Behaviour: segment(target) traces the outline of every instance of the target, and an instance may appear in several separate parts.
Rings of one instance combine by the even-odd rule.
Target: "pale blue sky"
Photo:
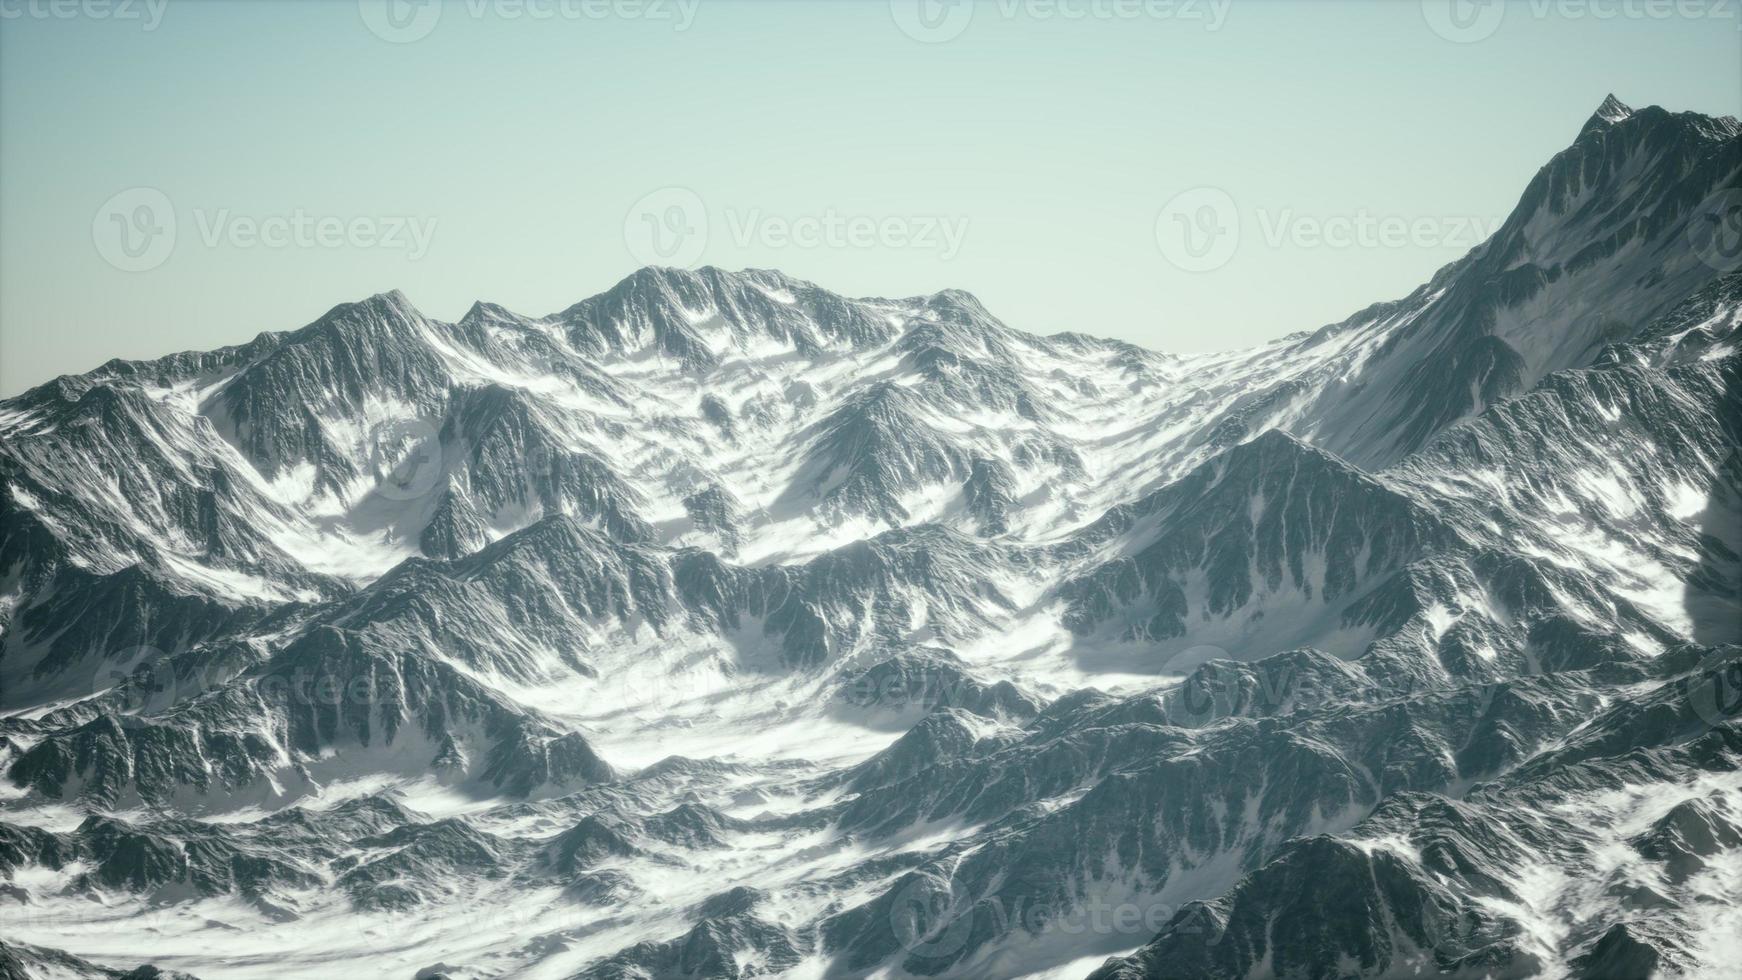
[[[103,362],[243,341],[262,330],[300,327],[336,303],[399,287],[427,314],[457,319],[475,298],[542,315],[610,286],[646,258],[631,211],[652,191],[658,219],[689,223],[671,204],[699,201],[709,228],[697,261],[729,267],[776,267],[847,294],[902,295],[965,287],[1012,325],[1042,333],[1076,329],[1176,351],[1238,347],[1339,319],[1371,302],[1403,295],[1509,211],[1525,184],[1611,90],[1630,104],[1742,113],[1742,33],[1735,18],[1640,17],[1637,2],[1519,2],[1496,20],[1439,21],[1467,44],[1442,38],[1419,2],[1198,1],[1163,17],[1137,0],[986,0],[964,24],[942,7],[937,44],[911,38],[888,0],[825,3],[655,0],[654,17],[596,16],[611,0],[469,0],[444,7],[424,38],[391,44],[365,26],[379,11],[348,0],[253,2],[131,0],[130,20],[87,4],[63,18],[44,0],[0,2],[0,394]],[[1206,185],[1225,192],[1242,222],[1238,249],[1211,271],[1184,271],[1157,242],[1157,216],[1176,194]],[[177,223],[172,248],[117,258],[114,195],[140,186],[160,191]],[[1317,223],[1364,217],[1425,227],[1412,241],[1331,247],[1313,240]],[[270,248],[247,237],[258,226],[268,238],[302,216],[303,242]],[[830,216],[842,222],[833,244],[804,238]],[[120,220],[152,221],[132,196]]]

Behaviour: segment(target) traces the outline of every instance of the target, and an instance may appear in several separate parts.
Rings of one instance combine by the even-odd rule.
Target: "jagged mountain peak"
[[[426,318],[402,292],[396,289],[336,305],[306,327],[276,335],[273,343],[261,346],[258,356],[242,372],[243,376],[261,371],[267,365],[301,357],[333,358],[335,353],[304,354],[316,350],[337,352],[336,356],[354,362],[359,372],[357,381],[370,381],[366,374],[380,356],[398,357],[413,356],[433,362],[439,359],[430,348],[428,332],[440,330],[437,322]]]
[[[763,270],[731,272],[710,266],[694,270],[648,267],[635,272],[604,293],[581,301],[546,320],[563,328],[576,348],[597,355],[622,355],[652,349],[697,373],[711,373],[731,349],[745,350],[769,339],[812,355],[837,344],[851,347],[884,341],[894,333],[895,325],[865,302],[845,299],[802,281]]]
[[[975,294],[964,289],[951,287],[943,289],[924,297],[924,307],[944,317],[974,322],[997,321]]]
[[[360,300],[338,304],[307,327],[292,333],[290,338],[295,339],[325,331],[374,327],[392,330],[401,330],[422,324],[425,319],[422,314],[402,291],[396,288],[368,296]]]
[[[1283,461],[1302,459],[1310,460],[1314,464],[1354,472],[1360,471],[1338,456],[1280,428],[1267,428],[1251,439],[1232,447],[1225,457],[1230,466],[1249,466],[1264,469]]]
[[[1652,219],[1658,225],[1701,200],[1680,200],[1706,185],[1720,183],[1736,165],[1738,132],[1727,117],[1713,117],[1695,112],[1672,112],[1655,105],[1635,110],[1610,97],[1592,117],[1573,144],[1555,155],[1533,178],[1495,240],[1499,247],[1479,251],[1481,263],[1497,274],[1526,259],[1546,268],[1543,256],[1518,254],[1521,237],[1537,238],[1537,253],[1546,234],[1567,229],[1545,223],[1541,210],[1574,222],[1598,221],[1609,226],[1646,220],[1650,209],[1665,208],[1670,212]],[[1627,229],[1628,238],[1655,230],[1649,225]],[[1680,184],[1687,188],[1674,196],[1665,192]]]
[[[1429,284],[1399,303],[1376,306],[1339,329],[1312,337],[1296,351],[1326,350],[1324,371],[1338,376],[1317,393],[1299,392],[1267,408],[1271,417],[1366,468],[1381,469],[1423,446],[1449,425],[1523,392],[1549,373],[1590,364],[1609,345],[1624,340],[1723,272],[1722,254],[1705,245],[1729,191],[1742,184],[1742,132],[1732,120],[1653,107],[1637,109],[1585,132],[1535,173],[1506,219],[1481,246],[1437,272]],[[1321,420],[1308,430],[1294,422],[1304,401]]]
[[[530,321],[498,304],[477,299],[468,309],[459,322],[462,327],[488,327],[501,326],[522,327]]]
[[[1604,129],[1629,117],[1635,110],[1621,101],[1611,92],[1579,131],[1581,136],[1594,130]]]
[[[1159,505],[1162,501],[1198,506],[1223,498],[1236,502],[1247,495],[1283,487],[1347,488],[1384,494],[1390,493],[1374,476],[1332,452],[1280,428],[1268,428],[1249,440],[1232,446],[1193,469],[1175,485],[1162,488],[1148,498],[1148,506]]]
[[[590,521],[576,514],[559,513],[551,515],[488,546],[467,559],[468,564],[486,566],[498,560],[522,554],[561,554],[571,556],[583,554],[596,550],[608,550],[618,546],[611,538]]]

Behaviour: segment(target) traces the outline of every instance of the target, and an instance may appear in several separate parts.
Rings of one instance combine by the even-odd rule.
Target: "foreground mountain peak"
[[[1602,129],[1626,119],[1634,113],[1634,109],[1621,101],[1611,92],[1603,101],[1581,129],[1581,135],[1597,129]]]

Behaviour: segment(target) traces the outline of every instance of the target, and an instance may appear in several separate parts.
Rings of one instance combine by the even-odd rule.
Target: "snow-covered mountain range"
[[[643,269],[603,294],[537,319],[481,302],[452,324],[423,316],[397,291],[338,307],[302,330],[55,379],[0,405],[0,977],[114,977],[143,963],[205,977],[993,977],[1202,978],[1727,976],[1742,949],[1742,255],[1742,123],[1611,98],[1533,179],[1496,235],[1408,296],[1252,350],[1181,357],[1076,332],[1040,337],[1006,327],[969,294],[850,299],[773,271]]]

